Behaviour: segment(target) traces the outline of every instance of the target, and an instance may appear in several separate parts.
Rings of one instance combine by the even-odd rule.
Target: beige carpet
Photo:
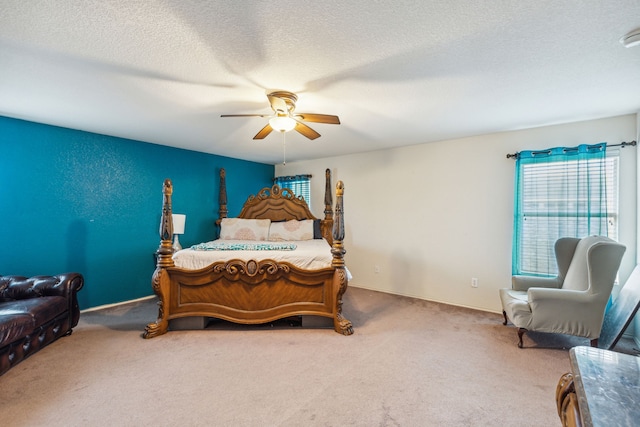
[[[86,313],[72,335],[61,339],[10,370],[0,378],[0,423],[4,426],[418,426],[559,426],[554,399],[556,380],[569,369],[568,347],[588,344],[587,340],[558,335],[532,334],[525,336],[525,349],[518,349],[514,326],[503,326],[499,315],[353,288],[345,296],[344,314],[354,323],[355,335],[347,337],[335,333],[324,319],[304,319],[304,327],[250,327],[217,323],[213,329],[198,331],[175,331],[147,341],[140,337],[145,324],[156,319],[157,308],[153,300]]]

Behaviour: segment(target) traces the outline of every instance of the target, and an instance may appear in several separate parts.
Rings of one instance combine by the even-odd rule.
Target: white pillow
[[[288,220],[290,221],[272,222],[269,228],[269,241],[293,241],[312,240],[314,237],[313,220]]]
[[[225,240],[241,240],[264,241],[268,240],[270,220],[268,219],[254,219],[232,218],[223,218],[221,224],[220,239]]]

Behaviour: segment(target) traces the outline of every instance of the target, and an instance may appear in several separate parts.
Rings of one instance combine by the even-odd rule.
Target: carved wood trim
[[[173,189],[172,183],[170,179],[165,179],[163,185],[163,198],[162,213],[159,232],[161,241],[158,250],[156,251],[157,259],[156,264],[158,268],[163,267],[172,267],[174,264],[172,257],[174,251],[172,245],[173,231],[172,208],[172,202],[171,200]]]
[[[268,219],[272,221],[284,221],[293,219],[300,220],[310,219],[312,220],[317,219],[310,211],[306,202],[302,196],[296,196],[289,188],[282,188],[275,184],[271,188],[265,187],[258,194],[249,196],[237,218]]]
[[[579,411],[578,402],[575,389],[573,373],[565,373],[560,379],[556,388],[556,400],[557,410],[563,427],[581,427],[582,423]]]
[[[332,207],[333,203],[332,199],[331,176],[331,172],[328,167],[325,172],[325,193],[324,200],[325,208],[324,212],[325,216],[324,220],[333,220],[333,211]]]
[[[228,214],[227,203],[226,178],[226,172],[224,168],[221,168],[219,174],[219,201],[218,220],[216,220],[216,224],[218,228],[223,218],[227,218]]]
[[[344,189],[344,185],[342,181],[338,181],[336,185],[336,201],[333,225],[332,263],[332,265],[336,270],[336,274],[334,277],[338,282],[338,292],[336,296],[336,315],[334,319],[334,329],[344,335],[349,335],[353,334],[353,327],[351,322],[342,316],[342,298],[348,287],[348,278],[346,272],[344,257],[346,253],[343,242],[345,233],[344,218],[344,206],[343,201]]]
[[[333,243],[333,229],[334,217],[332,203],[331,173],[330,169],[327,168],[325,172],[325,192],[324,199],[325,207],[324,212],[325,216],[321,223],[321,232],[323,237],[331,246]]]

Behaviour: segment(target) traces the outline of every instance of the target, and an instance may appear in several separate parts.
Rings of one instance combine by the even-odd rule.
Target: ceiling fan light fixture
[[[270,119],[269,122],[270,126],[275,130],[281,132],[288,132],[294,129],[296,125],[296,121],[288,116],[278,116]]]
[[[310,140],[314,140],[322,135],[303,122],[307,122],[327,124],[341,124],[338,116],[324,114],[304,113],[299,113],[293,114],[296,106],[297,96],[293,93],[286,91],[276,91],[266,94],[274,114],[273,115],[259,114],[224,114],[220,117],[269,117],[268,123],[252,138],[255,140],[261,140],[265,138],[275,130],[281,133],[284,141],[284,133],[294,130]]]
[[[628,48],[640,45],[640,29],[637,29],[627,34],[620,39],[620,43],[625,47]]]

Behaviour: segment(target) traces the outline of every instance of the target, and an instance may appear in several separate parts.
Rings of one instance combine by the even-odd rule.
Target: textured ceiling
[[[0,19],[0,115],[266,163],[282,162],[282,137],[275,132],[260,142],[251,139],[267,122],[262,118],[221,118],[220,114],[271,113],[265,94],[269,89],[286,89],[298,93],[297,111],[339,115],[342,125],[310,124],[323,136],[311,142],[295,132],[286,133],[287,161],[311,159],[539,126],[640,112],[640,47],[625,49],[619,42],[620,37],[640,26],[640,0],[474,1],[451,0],[319,1],[72,0],[2,0]]]

